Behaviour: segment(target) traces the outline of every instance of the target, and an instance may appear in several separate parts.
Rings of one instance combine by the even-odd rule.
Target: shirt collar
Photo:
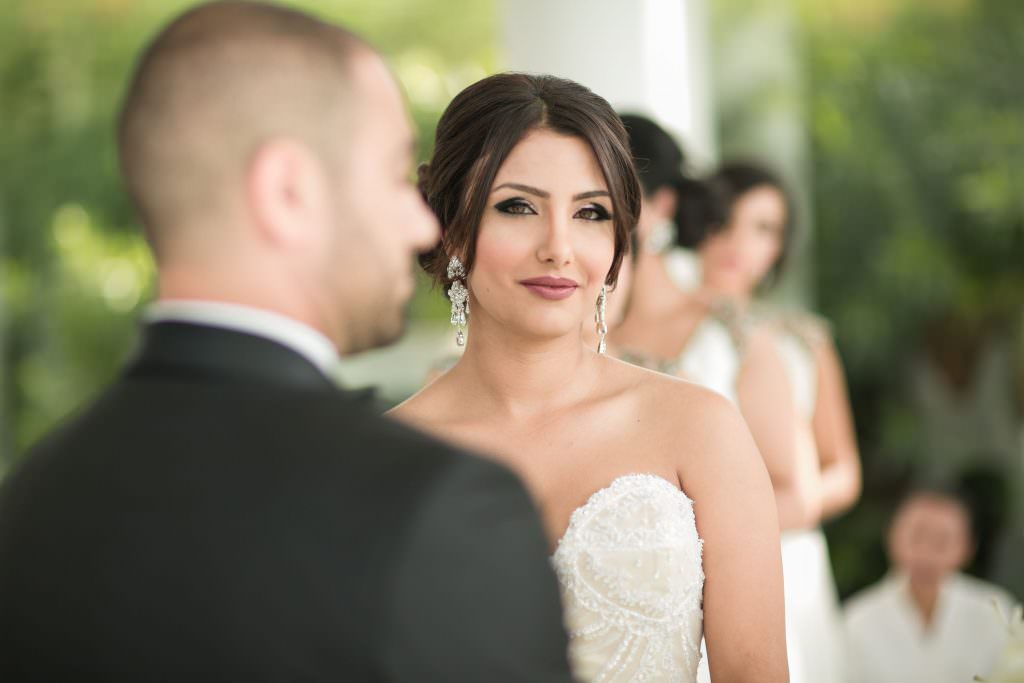
[[[309,326],[296,320],[271,311],[237,304],[202,300],[178,299],[157,300],[149,305],[144,314],[144,319],[147,323],[166,322],[184,322],[232,330],[266,338],[289,348],[303,356],[329,377],[333,377],[339,358],[337,349],[326,336]]]

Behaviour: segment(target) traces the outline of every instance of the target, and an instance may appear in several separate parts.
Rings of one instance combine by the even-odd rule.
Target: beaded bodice
[[[673,484],[653,474],[630,474],[619,477],[576,510],[552,558],[562,591],[566,624],[570,634],[569,653],[575,676],[582,681],[696,681],[703,627],[702,596],[703,591],[702,542],[696,528],[692,501]]]

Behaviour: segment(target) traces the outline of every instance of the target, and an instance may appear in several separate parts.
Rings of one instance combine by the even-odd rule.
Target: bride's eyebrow
[[[527,185],[516,183],[507,182],[493,188],[492,193],[505,188],[514,189],[546,199],[550,197],[550,193],[546,191]]]
[[[546,191],[530,186],[518,183],[507,182],[497,186],[492,191],[492,193],[505,188],[514,189],[542,198],[546,199],[550,197],[550,193]],[[577,194],[572,197],[573,201],[579,201],[585,199],[600,197],[610,197],[610,192],[603,190],[594,190]]]

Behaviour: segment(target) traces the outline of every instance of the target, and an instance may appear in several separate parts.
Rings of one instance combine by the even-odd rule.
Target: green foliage
[[[1015,2],[992,0],[905,1],[886,3],[803,3],[811,97],[807,103],[813,149],[816,291],[822,311],[832,320],[850,377],[865,463],[867,496],[855,513],[835,526],[836,551],[844,557],[874,559],[836,563],[837,578],[844,592],[878,576],[881,513],[899,488],[891,483],[909,474],[930,455],[919,451],[919,424],[909,401],[908,372],[927,350],[952,342],[946,332],[953,328],[964,341],[959,354],[965,356],[994,335],[1020,335],[1019,321],[1024,310],[1024,97],[1018,66],[1024,62],[1024,7]]]
[[[1015,2],[976,2],[935,8],[926,2],[903,2],[878,25],[844,24],[832,12],[808,11],[813,98],[810,104],[815,163],[819,292],[823,308],[830,313],[856,372],[877,375],[921,346],[924,323],[951,312],[970,321],[988,317],[1011,320],[1024,301],[1024,203],[1020,190],[1024,172],[1024,98],[1017,67],[1024,58],[1024,13]]]
[[[1012,338],[1017,348],[1018,386],[1024,386],[1024,91],[1019,69],[1024,60],[1024,4],[1009,0],[715,0],[716,47],[724,65],[744,64],[740,74],[725,72],[740,83],[717,102],[722,148],[732,156],[776,151],[756,134],[774,130],[779,115],[801,115],[788,108],[794,97],[802,99],[811,162],[806,174],[814,232],[805,257],[811,264],[813,298],[832,325],[847,371],[865,471],[865,494],[857,509],[829,527],[837,580],[844,595],[874,579],[884,570],[881,535],[890,506],[908,480],[933,464],[934,454],[922,452],[922,422],[909,387],[912,372],[928,355],[970,373],[973,357],[989,340]],[[793,71],[785,60],[795,54],[804,68]],[[766,34],[771,45],[757,43]]]
[[[130,351],[141,306],[151,297],[153,268],[119,178],[113,137],[115,113],[137,52],[163,22],[194,3],[183,0],[11,0],[0,17],[0,301],[0,472],[31,442],[110,379]],[[452,0],[336,0],[329,3],[307,0],[287,3],[343,23],[368,39],[387,56],[407,93],[425,158],[431,148],[433,127],[444,106],[459,89],[494,69],[494,6],[491,2],[463,3]],[[418,294],[413,315],[443,320],[439,297]]]

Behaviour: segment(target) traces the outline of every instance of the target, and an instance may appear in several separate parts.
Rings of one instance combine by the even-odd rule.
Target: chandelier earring
[[[597,350],[600,355],[606,353],[606,343],[605,338],[607,334],[608,330],[606,319],[607,286],[603,284],[596,302],[595,315],[595,326],[599,341]]]
[[[469,314],[469,293],[464,282],[466,275],[465,268],[459,259],[454,256],[450,259],[447,269],[447,275],[451,283],[448,293],[451,304],[451,312],[450,323],[455,328],[457,346],[465,346],[465,336]]]

